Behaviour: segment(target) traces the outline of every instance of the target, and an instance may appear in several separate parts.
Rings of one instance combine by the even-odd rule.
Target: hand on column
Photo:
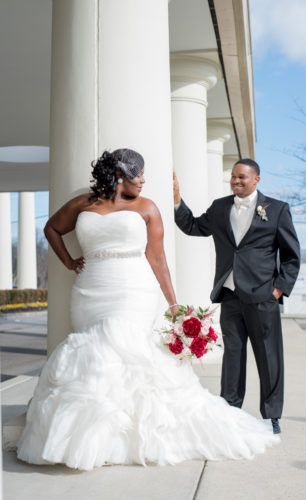
[[[179,184],[175,171],[173,171],[173,191],[174,201],[174,205],[179,205],[179,204],[181,201],[180,189]]]

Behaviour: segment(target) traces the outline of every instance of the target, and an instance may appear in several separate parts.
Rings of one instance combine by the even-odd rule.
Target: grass
[[[0,313],[20,312],[25,311],[29,311],[42,310],[47,308],[48,306],[48,302],[44,301],[46,302],[40,302],[20,303],[8,304],[4,305],[0,305]]]

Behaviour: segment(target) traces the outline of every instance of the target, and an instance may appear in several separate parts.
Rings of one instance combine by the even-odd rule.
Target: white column
[[[230,139],[231,127],[220,120],[208,119],[208,138],[207,147],[208,169],[208,187],[210,205],[215,199],[223,197],[223,163],[224,143]],[[210,270],[211,276],[211,280],[213,280],[215,273],[215,265],[216,257],[214,243],[210,238],[210,245],[211,265]]]
[[[208,166],[208,174],[209,196],[210,202],[223,196],[223,165],[224,143],[230,139],[231,133],[231,128],[228,124],[220,122],[219,120],[210,119],[208,122],[208,140],[207,144]]]
[[[172,132],[174,164],[180,183],[182,196],[184,200],[190,207],[195,215],[199,215],[209,207],[208,187],[207,158],[207,130],[206,123],[207,91],[217,83],[217,67],[213,62],[197,57],[175,55],[171,59],[172,107]],[[209,303],[209,295],[212,288],[212,283],[210,277],[210,248],[208,239],[187,236],[177,229],[176,234],[176,260],[178,299],[181,303],[199,305]]]
[[[232,192],[230,184],[231,174],[233,166],[238,159],[239,159],[238,155],[224,155],[223,158],[223,196],[227,196],[231,194],[232,194]]]
[[[97,21],[99,2],[85,2],[81,0],[53,0],[52,25],[51,101],[50,134],[50,215],[57,210],[67,201],[83,191],[88,191],[90,175],[90,162],[98,156],[98,91],[97,76],[98,54],[98,36]],[[71,330],[70,317],[70,291],[75,275],[66,269],[50,249],[48,261],[48,352],[50,353],[59,342],[63,340]],[[74,233],[69,233],[64,240],[71,254],[75,258],[81,255]]]
[[[223,196],[227,196],[231,194],[232,194],[231,191],[230,181],[231,177],[231,169],[225,170],[224,168],[223,173]]]
[[[11,214],[10,193],[0,193],[0,289],[12,289],[12,248],[11,225]]]
[[[17,264],[17,284],[18,288],[37,288],[37,272],[36,249],[36,236],[35,213],[35,194],[32,192],[21,192],[19,195],[19,207],[18,230],[18,241]]]
[[[50,205],[51,213],[82,189],[89,190],[90,162],[107,149],[111,150],[121,147],[133,148],[141,153],[145,160],[146,180],[145,195],[153,198],[161,210],[164,221],[166,248],[170,268],[174,268],[174,243],[172,185],[171,122],[168,15],[168,0],[98,0],[94,2],[86,2],[79,0],[53,0],[52,83],[51,108],[51,156]],[[70,331],[69,310],[70,290],[74,274],[66,271],[50,250],[49,271],[49,326],[48,343],[49,353]],[[81,255],[73,233],[64,239],[74,256]]]
[[[99,103],[100,129],[100,150],[107,148],[114,149],[122,147],[128,147],[140,152],[144,156],[146,181],[144,195],[153,199],[161,211],[165,228],[165,242],[166,252],[173,277],[175,272],[174,257],[173,198],[172,189],[171,109],[170,94],[169,40],[168,19],[168,0],[103,0],[102,5],[100,27],[100,72],[101,98]]]

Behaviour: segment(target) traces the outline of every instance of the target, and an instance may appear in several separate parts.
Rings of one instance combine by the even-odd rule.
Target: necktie
[[[235,196],[234,199],[234,203],[235,205],[238,209],[242,207],[247,208],[249,208],[251,206],[251,202],[249,198],[240,198],[237,196]]]

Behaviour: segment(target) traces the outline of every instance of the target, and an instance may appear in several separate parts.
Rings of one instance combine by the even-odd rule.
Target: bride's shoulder
[[[79,195],[69,200],[68,204],[77,210],[81,211],[86,209],[94,203],[93,199],[91,198],[91,194],[88,192]]]
[[[139,197],[139,208],[144,212],[150,215],[153,215],[159,213],[159,210],[155,202],[152,200],[148,198],[144,197]]]

